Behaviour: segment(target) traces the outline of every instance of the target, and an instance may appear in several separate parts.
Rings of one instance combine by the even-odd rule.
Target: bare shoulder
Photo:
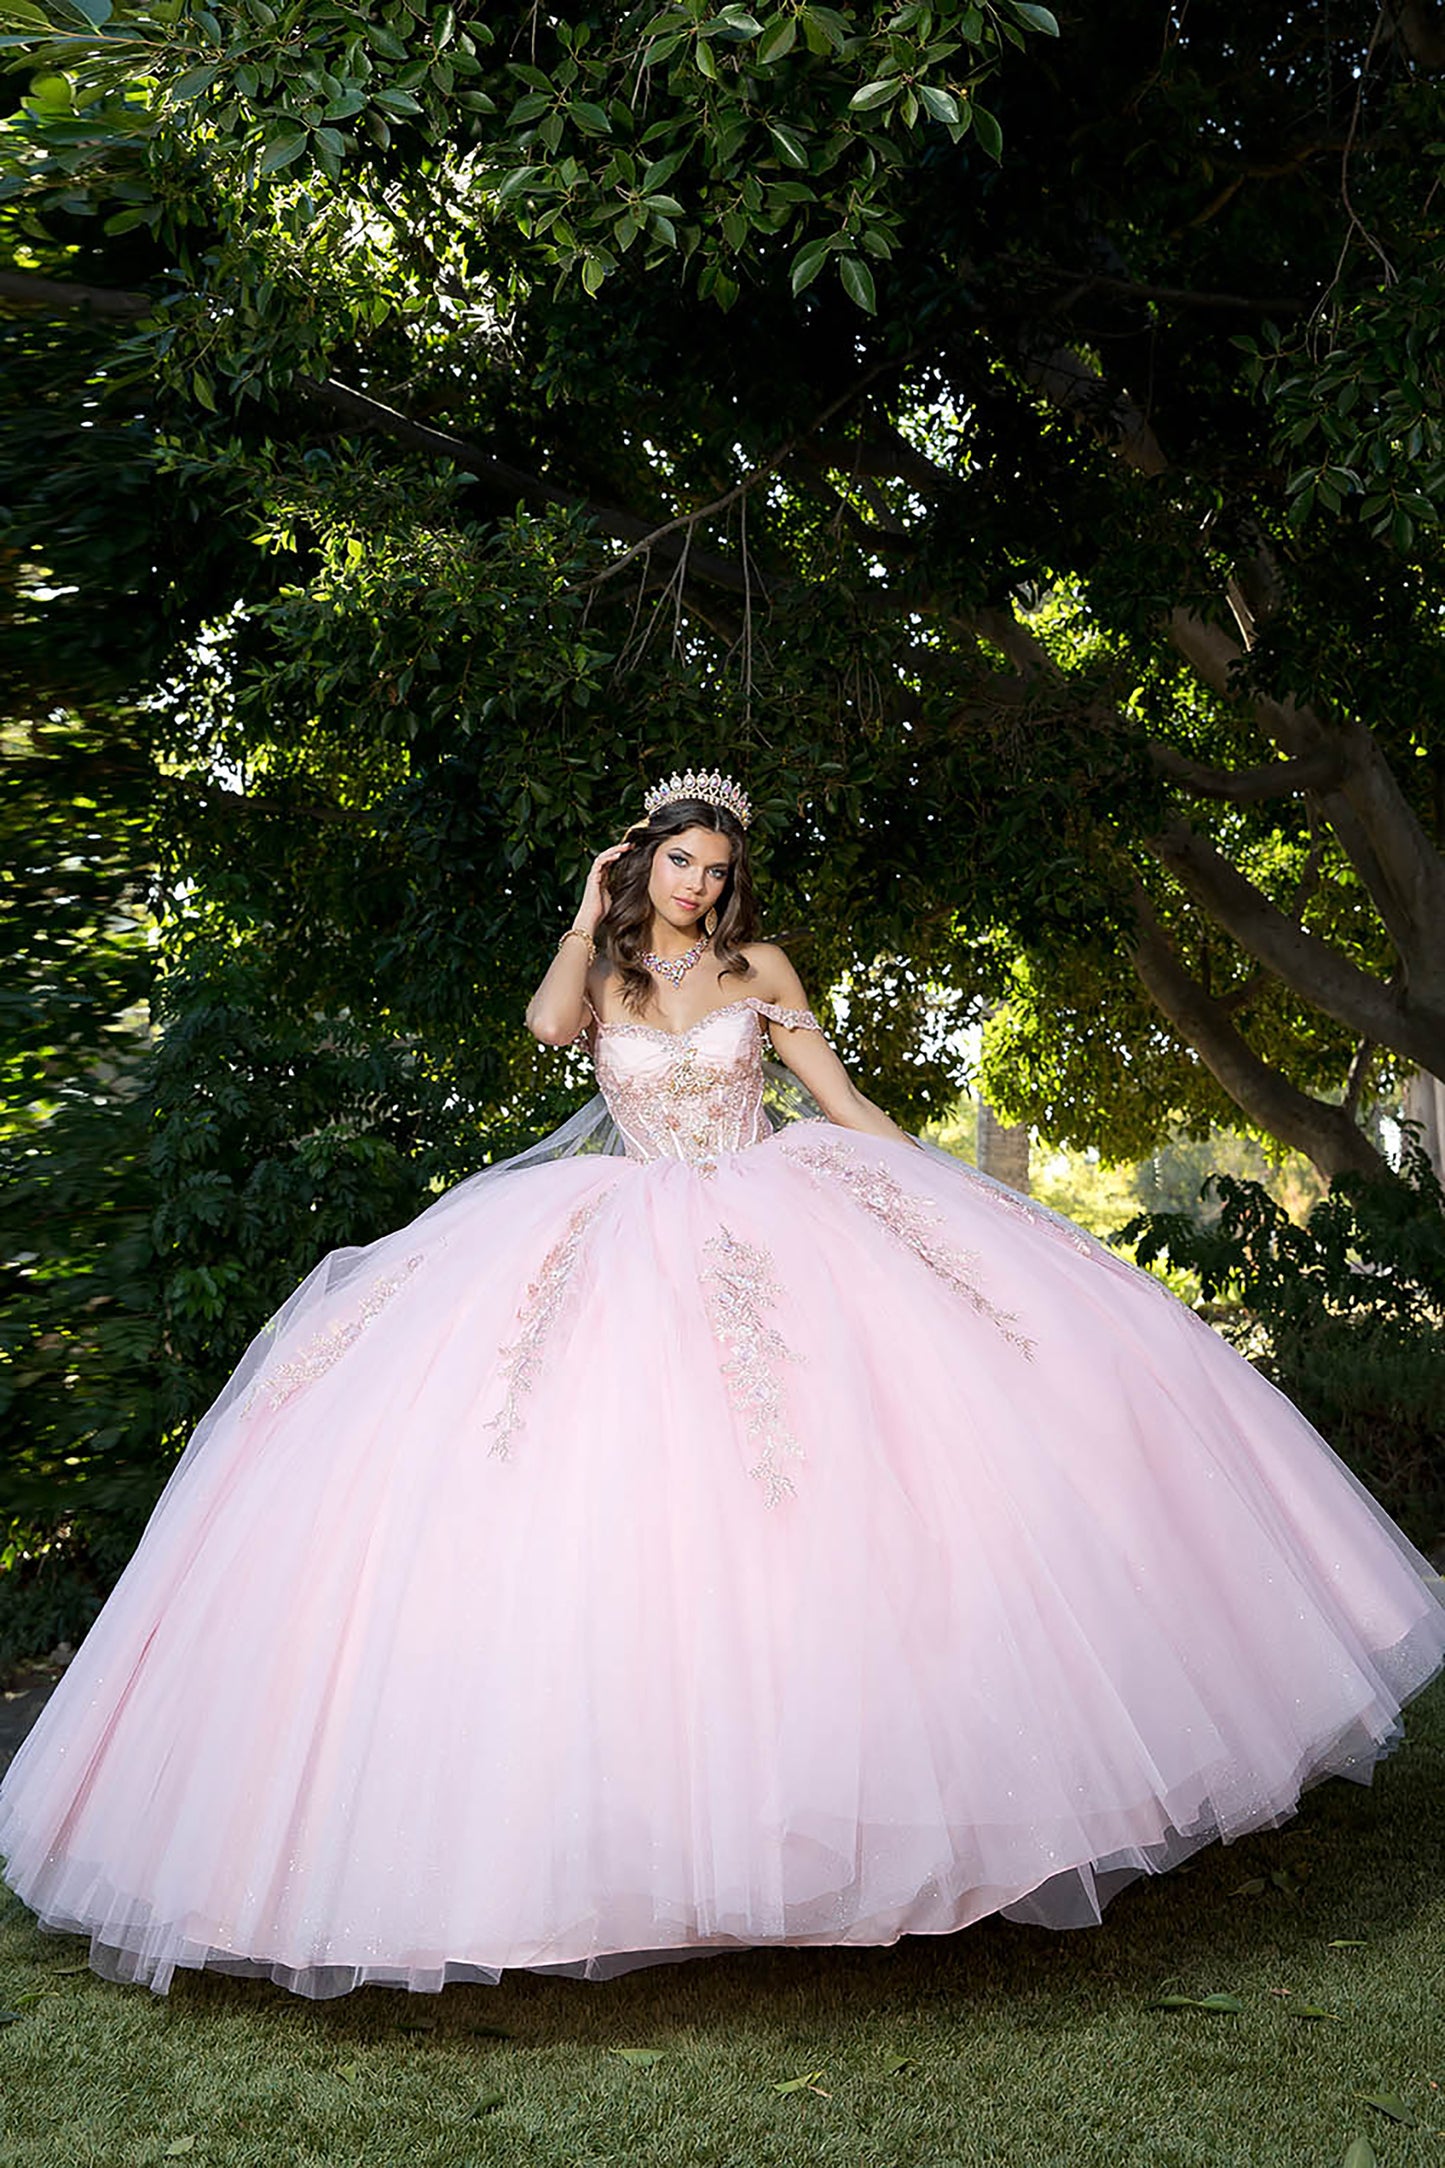
[[[756,997],[779,1006],[794,1007],[806,1006],[800,979],[785,951],[776,944],[762,941],[746,944],[742,951],[748,962],[752,976],[752,990]]]

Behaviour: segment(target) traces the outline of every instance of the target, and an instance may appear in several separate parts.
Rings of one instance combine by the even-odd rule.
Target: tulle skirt
[[[1445,1662],[1445,1607],[1432,1569],[1295,1408],[1166,1291],[1063,1222],[940,1157],[811,1122],[703,1167],[584,1154],[466,1183],[398,1235],[326,1261],[259,1338],[173,1475],[135,1555],[0,1787],[5,1878],[48,1927],[88,1935],[98,1970],[165,1991],[178,1965],[264,1975],[314,1997],[377,1981],[425,1991],[519,1967],[603,1977],[634,1964],[764,1944],[873,1944],[959,1929],[991,1912],[1059,1928],[1088,1925],[1127,1880],[1291,1815],[1305,1786],[1331,1773],[1363,1780],[1401,1736],[1401,1707]]]

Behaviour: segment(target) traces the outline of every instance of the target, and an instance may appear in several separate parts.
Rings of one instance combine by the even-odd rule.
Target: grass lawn
[[[1294,1823],[1124,1891],[1099,1929],[1061,1935],[992,1921],[950,1938],[912,1938],[889,1950],[749,1952],[642,1971],[600,1985],[518,1974],[496,1989],[452,1987],[436,1998],[375,1989],[316,2005],[263,1983],[179,1973],[168,1999],[102,1982],[83,1966],[84,1943],[41,1935],[13,1896],[0,1901],[0,2000],[18,2016],[0,2031],[0,2168],[129,2168],[177,2160],[198,2168],[467,2168],[597,2168],[630,2162],[816,2168],[1336,2168],[1353,2144],[1350,2168],[1445,2168],[1445,1680],[1410,1705],[1407,1740],[1366,1789],[1334,1780],[1309,1792]],[[1239,2011],[1151,2008],[1168,1993],[1237,1996]],[[1360,2098],[1392,2096],[1402,2121]]]

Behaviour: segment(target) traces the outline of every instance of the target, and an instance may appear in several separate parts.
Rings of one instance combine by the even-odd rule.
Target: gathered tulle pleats
[[[271,1336],[170,1486],[132,1562],[0,1787],[5,1877],[48,1926],[89,1934],[99,1969],[164,1990],[178,1965],[264,1974],[311,1996],[374,1981],[425,1989],[523,1967],[607,1976],[632,1964],[768,1943],[875,1943],[956,1929],[992,1912],[1063,1928],[1091,1924],[1126,1880],[1292,1814],[1304,1787],[1333,1772],[1362,1780],[1401,1736],[1400,1708],[1445,1661],[1445,1609],[1427,1564],[1293,1407],[1163,1289],[1066,1228],[926,1153],[809,1122],[704,1167],[587,1156],[529,1169],[387,1239]]]

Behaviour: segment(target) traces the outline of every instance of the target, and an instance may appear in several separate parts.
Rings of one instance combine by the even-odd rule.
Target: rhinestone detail
[[[265,1396],[274,1410],[282,1406],[300,1389],[329,1371],[425,1260],[422,1255],[413,1255],[398,1272],[376,1278],[355,1312],[334,1320],[301,1347],[297,1354],[260,1378],[246,1399],[245,1412],[249,1412],[259,1398]]]
[[[518,1314],[519,1329],[513,1340],[499,1353],[507,1393],[499,1413],[484,1426],[497,1434],[488,1452],[494,1457],[509,1458],[513,1439],[524,1421],[524,1399],[535,1383],[545,1345],[558,1316],[578,1264],[586,1232],[611,1190],[588,1199],[571,1214],[563,1233],[546,1256],[535,1280],[530,1282]]]
[[[802,1459],[802,1449],[785,1421],[780,1371],[783,1362],[799,1360],[764,1314],[777,1302],[778,1286],[772,1260],[765,1248],[738,1240],[725,1225],[702,1245],[707,1264],[702,1279],[703,1298],[710,1326],[723,1351],[722,1367],[731,1403],[762,1452],[748,1473],[762,1483],[769,1507],[795,1492],[794,1484],[778,1465],[779,1454]]]
[[[718,1153],[742,1150],[769,1137],[772,1128],[763,1106],[763,1073],[759,1057],[762,1017],[794,1029],[820,1029],[812,1014],[747,999],[721,1005],[680,1032],[629,1021],[599,1025],[593,1054],[598,1080],[629,1155],[633,1160],[680,1159],[711,1173]],[[699,1043],[702,1034],[719,1019],[751,1011],[756,1028],[711,1047]],[[657,1060],[623,1058],[616,1040],[647,1040],[659,1050]]]
[[[978,1262],[977,1254],[939,1241],[937,1231],[942,1215],[936,1206],[904,1188],[883,1165],[863,1159],[847,1145],[832,1141],[804,1139],[785,1147],[813,1176],[839,1183],[855,1201],[972,1309],[995,1326],[1003,1338],[1032,1360],[1035,1342],[1018,1329],[1015,1314],[1002,1312],[976,1284],[972,1269]]]

